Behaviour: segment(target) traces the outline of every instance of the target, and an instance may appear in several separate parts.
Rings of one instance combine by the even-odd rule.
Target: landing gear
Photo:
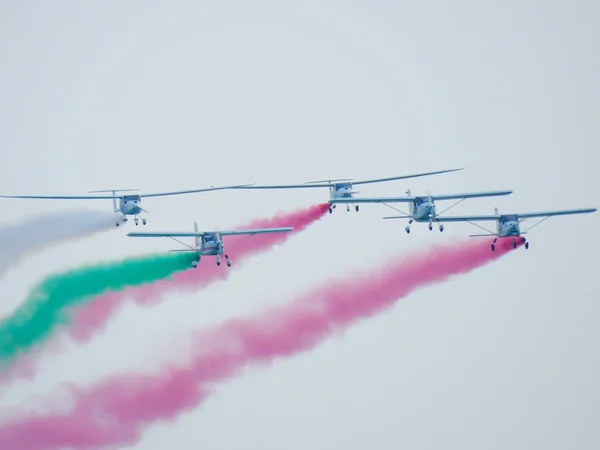
[[[444,231],[444,225],[440,224],[439,227],[439,231],[442,232]]]
[[[527,242],[525,238],[520,237],[524,243],[525,250],[529,248],[529,242]],[[495,245],[498,239],[499,238],[495,238],[491,246],[492,251],[494,251],[496,247],[496,245]],[[513,237],[513,248],[516,249],[517,247],[517,237]]]
[[[225,254],[223,255],[226,260],[227,267],[231,267],[232,263],[232,262],[228,255]],[[221,255],[217,255],[216,260],[216,265],[219,266],[221,265]]]
[[[495,251],[495,243],[497,242],[497,238],[496,237],[491,245],[492,252],[493,251]]]
[[[413,219],[410,219],[408,224],[405,228],[406,233],[409,234],[410,234],[410,227],[413,222]]]
[[[330,205],[329,209],[329,213],[332,214],[333,210],[335,209],[337,205],[333,204],[335,205]]]
[[[139,221],[140,217],[139,216],[135,216],[134,219],[135,225],[137,226],[139,225]],[[147,221],[145,218],[142,218],[142,225],[146,225]]]

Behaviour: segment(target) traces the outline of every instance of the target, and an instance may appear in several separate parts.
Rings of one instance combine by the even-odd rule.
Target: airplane
[[[521,236],[527,233],[531,229],[551,217],[559,215],[568,215],[590,213],[597,211],[596,208],[576,209],[514,214],[498,214],[498,208],[495,208],[495,214],[487,216],[476,216],[438,217],[439,222],[468,222],[488,232],[487,234],[470,235],[469,237],[481,237],[494,236],[495,238],[490,247],[494,252],[498,238],[506,238],[513,237],[513,247],[517,248],[517,237],[521,237],[525,243],[525,248],[529,249],[529,243]],[[530,227],[526,231],[521,231],[520,223],[524,220],[537,217],[543,217],[543,219]],[[496,231],[495,233],[473,223],[476,221],[496,221]]]
[[[123,195],[118,195],[116,193],[137,191],[137,189],[119,189],[95,191],[91,191],[88,193],[102,193],[111,192],[113,195],[97,196],[12,196],[0,195],[1,198],[47,199],[74,200],[101,200],[113,199],[113,210],[116,214],[120,213],[115,223],[118,228],[121,222],[128,222],[127,216],[134,216],[135,225],[138,226],[138,222],[141,212],[149,213],[148,211],[142,208],[142,198],[151,197],[179,195],[184,194],[206,192],[220,190],[243,188],[251,185],[240,185],[220,187],[215,187],[211,185],[211,188],[198,189],[182,191],[158,193],[138,195],[137,194]],[[144,226],[147,222],[146,218],[141,218]],[[117,207],[117,199],[120,201]]]
[[[197,223],[195,221],[194,226],[194,232],[136,232],[128,233],[127,236],[132,237],[167,237],[172,239],[189,248],[186,249],[170,250],[170,252],[196,252],[196,257],[191,266],[196,269],[203,256],[216,256],[216,265],[220,267],[222,254],[227,262],[227,266],[230,267],[232,263],[228,255],[224,253],[224,247],[223,236],[238,235],[250,235],[283,232],[289,232],[293,230],[293,227],[268,228],[262,228],[242,230],[220,231],[199,232]],[[195,241],[194,246],[188,245],[174,238],[176,237],[194,237]]]
[[[433,227],[433,221],[439,222],[438,217],[441,214],[455,206],[459,203],[469,198],[475,198],[510,195],[514,192],[510,190],[464,193],[458,194],[412,196],[410,189],[406,191],[407,197],[389,197],[367,198],[353,199],[352,202],[361,203],[381,203],[391,207],[388,203],[409,203],[409,213],[399,216],[391,216],[383,217],[383,219],[409,219],[408,225],[405,228],[406,233],[410,233],[410,227],[413,222],[429,222],[429,230],[431,231]],[[438,214],[435,203],[436,200],[459,200],[458,202]],[[329,203],[346,203],[351,201],[344,199],[332,199]],[[444,226],[439,224],[440,233],[444,230]]]
[[[352,181],[352,179],[344,179],[326,180],[307,182],[303,184],[287,185],[250,185],[234,188],[237,189],[285,189],[308,188],[320,188],[325,187],[329,188],[330,196],[330,200],[337,199],[352,199],[354,194],[360,193],[353,190],[353,186],[356,185],[385,182],[389,181],[427,176],[464,170],[466,167],[452,169],[423,173],[376,179],[357,181]],[[331,214],[336,206],[330,201],[329,213]],[[353,203],[357,213],[360,207],[352,202],[346,202]],[[350,209],[348,204],[346,210],[349,211]]]

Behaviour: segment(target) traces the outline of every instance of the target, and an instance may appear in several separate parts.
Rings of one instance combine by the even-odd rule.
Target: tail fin
[[[195,240],[195,245],[197,248],[200,244],[200,240],[199,236],[195,236],[194,238]],[[199,231],[198,228],[197,222],[194,222],[194,232],[198,233],[197,232]]]

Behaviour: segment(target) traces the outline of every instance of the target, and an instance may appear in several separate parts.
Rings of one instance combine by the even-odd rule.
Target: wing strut
[[[530,230],[538,225],[539,225],[551,217],[552,216],[546,216],[546,217],[536,223],[522,232],[523,233],[524,233]]]

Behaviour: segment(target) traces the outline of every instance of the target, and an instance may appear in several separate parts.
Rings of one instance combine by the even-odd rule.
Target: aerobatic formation
[[[196,333],[197,347],[186,364],[175,367],[169,363],[155,374],[116,374],[90,386],[65,389],[72,398],[73,409],[37,412],[34,407],[22,412],[9,410],[0,417],[0,449],[112,448],[139,442],[145,427],[159,421],[172,421],[181,413],[201,405],[210,394],[215,383],[241,374],[245,367],[268,363],[277,358],[290,357],[313,348],[338,331],[390,308],[395,302],[419,289],[471,271],[495,260],[521,246],[528,248],[530,242],[523,237],[530,229],[552,216],[592,213],[597,208],[588,208],[502,214],[496,209],[493,215],[446,215],[449,209],[467,199],[511,195],[512,190],[426,195],[413,195],[409,189],[404,196],[376,197],[358,196],[354,186],[436,175],[464,170],[465,167],[361,181],[342,179],[287,185],[266,185],[248,184],[139,195],[126,190],[92,191],[111,195],[57,196],[16,195],[0,197],[65,200],[113,200],[113,210],[104,212],[59,212],[34,219],[36,242],[29,240],[32,219],[0,230],[4,259],[0,259],[0,273],[38,248],[85,237],[122,225],[132,218],[136,226],[148,224],[148,212],[142,206],[142,198],[222,191],[329,188],[329,199],[316,205],[268,218],[256,219],[229,230],[199,230],[197,222],[189,230],[128,232],[127,237],[171,238],[182,246],[165,254],[152,254],[87,265],[51,275],[40,282],[10,315],[0,319],[0,379],[3,385],[21,377],[35,377],[38,361],[46,352],[60,350],[60,337],[65,336],[82,345],[103,329],[124,303],[130,301],[144,307],[151,307],[164,300],[168,293],[203,289],[215,281],[227,279],[231,270],[221,268],[221,262],[231,268],[234,260],[240,263],[285,242],[333,212],[340,203],[359,211],[359,204],[383,204],[401,213],[384,219],[406,219],[405,231],[410,234],[413,223],[426,223],[430,231],[435,225],[442,232],[446,223],[466,222],[486,231],[469,237],[482,237],[435,247],[435,251],[397,257],[372,271],[364,269],[314,287],[275,308],[253,316],[235,319]],[[526,229],[521,228],[522,221],[535,218],[541,219]],[[435,202],[456,201],[440,212]],[[408,211],[397,210],[392,204],[408,203]],[[496,222],[491,231],[477,223]],[[205,258],[214,258],[214,264],[206,264]]]

